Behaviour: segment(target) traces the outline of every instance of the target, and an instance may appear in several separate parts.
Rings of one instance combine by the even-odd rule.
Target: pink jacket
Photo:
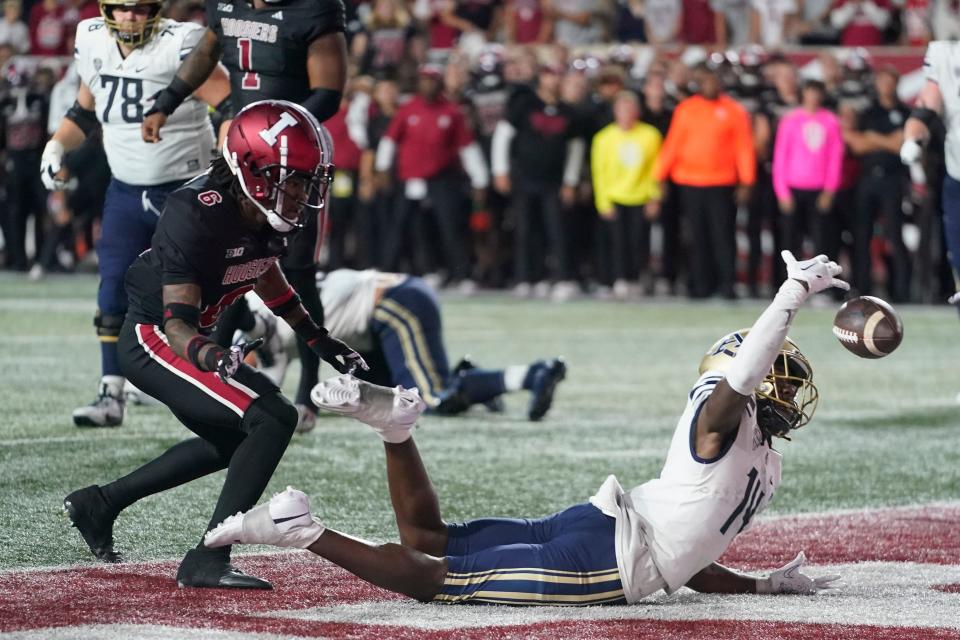
[[[790,196],[790,188],[817,190],[836,191],[840,183],[844,147],[838,117],[824,108],[812,113],[797,107],[784,116],[778,127],[775,142],[773,164],[773,182],[776,195],[780,200]]]

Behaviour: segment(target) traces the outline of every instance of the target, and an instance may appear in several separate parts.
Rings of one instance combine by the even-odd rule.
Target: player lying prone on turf
[[[425,406],[416,390],[381,388],[346,375],[323,382],[313,390],[313,401],[327,410],[351,416],[373,427],[384,440],[390,493],[400,533],[400,544],[375,545],[327,529],[311,515],[307,495],[291,488],[246,513],[233,516],[205,535],[209,547],[247,543],[306,548],[376,585],[424,601],[511,604],[631,604],[662,589],[670,594],[683,586],[710,593],[812,593],[831,588],[839,576],[812,578],[801,573],[804,554],[764,578],[742,575],[715,563],[734,539],[769,503],[780,482],[781,454],[772,448],[772,437],[783,437],[810,421],[817,399],[810,363],[786,335],[798,310],[810,295],[833,286],[846,289],[849,285],[835,278],[842,269],[824,256],[798,263],[789,252],[784,252],[789,278],[752,328],[726,335],[708,351],[675,432],[660,476],[626,492],[611,475],[589,501],[537,520],[488,518],[450,525],[442,519],[437,497],[410,432]]]

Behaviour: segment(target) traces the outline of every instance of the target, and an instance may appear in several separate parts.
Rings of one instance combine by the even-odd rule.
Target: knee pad
[[[95,316],[94,321],[98,337],[103,341],[115,341],[119,336],[125,318],[125,314],[106,314],[98,309]]]
[[[247,408],[241,421],[241,427],[244,432],[251,433],[261,427],[275,427],[292,435],[297,425],[298,415],[295,406],[278,391],[267,395],[261,396],[257,399]]]

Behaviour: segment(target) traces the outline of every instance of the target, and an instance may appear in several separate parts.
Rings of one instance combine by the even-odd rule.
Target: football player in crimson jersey
[[[416,390],[380,387],[346,374],[323,382],[312,391],[318,406],[369,424],[384,440],[389,489],[402,543],[376,545],[327,529],[311,515],[307,495],[291,488],[249,512],[231,517],[204,536],[207,547],[244,543],[306,548],[372,583],[419,600],[445,603],[578,605],[635,603],[662,589],[671,594],[683,586],[709,593],[812,593],[833,587],[837,575],[813,578],[802,574],[803,555],[763,578],[739,574],[716,563],[731,543],[769,503],[779,484],[781,454],[773,448],[773,437],[785,437],[811,420],[817,401],[812,366],[787,335],[795,315],[809,296],[832,287],[850,287],[836,277],[842,269],[823,255],[798,263],[789,252],[783,252],[789,278],[749,331],[741,330],[719,340],[701,360],[699,377],[689,394],[659,477],[625,492],[612,474],[589,500],[538,520],[490,518],[449,525],[441,516],[439,502],[410,432],[425,405]]]
[[[345,36],[345,12],[342,0],[206,0],[208,27],[203,37],[182,64],[176,78],[158,96],[143,122],[142,135],[146,142],[159,142],[165,121],[184,97],[205,80],[220,60],[229,70],[234,99],[240,107],[262,99],[281,99],[299,103],[322,122],[338,111],[347,75],[347,52]],[[316,264],[323,225],[314,217],[291,244],[281,262],[284,273],[312,316],[322,322],[323,308],[315,287]],[[317,383],[319,362],[307,345],[298,340],[298,351],[303,366],[295,400],[301,418],[300,431],[311,429],[315,415],[309,399],[310,389]],[[254,318],[241,300],[222,319],[216,334],[219,343],[226,346],[236,329],[247,329]]]
[[[78,24],[75,45],[76,68],[81,80],[74,105],[70,108],[44,150],[41,161],[41,177],[48,190],[64,189],[63,155],[78,147],[95,128],[102,127],[104,147],[113,177],[105,197],[101,236],[96,245],[100,278],[94,324],[101,342],[102,376],[98,395],[92,404],[74,410],[73,419],[77,426],[119,426],[124,416],[123,385],[116,344],[128,303],[122,282],[129,266],[148,246],[167,195],[201,173],[209,163],[216,145],[206,105],[215,106],[224,116],[232,115],[228,77],[223,68],[216,68],[170,116],[170,134],[164,142],[150,147],[138,135],[148,96],[162,89],[175,75],[182,59],[200,38],[203,30],[200,26],[161,18],[161,0],[100,0],[101,17],[84,20]]]
[[[64,504],[71,519],[96,557],[114,563],[121,559],[113,544],[113,522],[122,510],[142,498],[226,468],[228,473],[209,526],[256,503],[285,451],[297,422],[296,410],[269,379],[242,363],[249,344],[224,349],[206,337],[222,309],[251,289],[319,355],[341,372],[366,364],[357,353],[313,322],[276,263],[288,239],[323,209],[332,171],[332,146],[314,117],[299,105],[281,101],[264,101],[248,105],[232,122],[224,144],[223,157],[214,160],[209,170],[170,195],[149,249],[139,256],[126,275],[130,306],[119,337],[118,348],[123,372],[137,387],[168,406],[173,414],[199,437],[180,442],[154,460],[109,484],[84,488],[67,495]],[[269,582],[244,574],[230,565],[229,550],[213,552],[201,545],[188,552],[176,576],[181,587],[271,588]]]

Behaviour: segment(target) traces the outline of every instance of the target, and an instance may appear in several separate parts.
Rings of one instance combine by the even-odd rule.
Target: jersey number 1
[[[239,66],[241,70],[245,72],[241,81],[241,88],[245,90],[260,90],[260,78],[259,74],[251,71],[252,67],[252,42],[250,38],[238,38],[237,43],[239,51]]]

